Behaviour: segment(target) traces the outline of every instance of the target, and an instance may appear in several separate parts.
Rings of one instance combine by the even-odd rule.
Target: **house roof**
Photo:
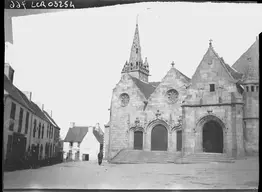
[[[158,83],[160,82],[156,82],[148,83],[144,82],[130,75],[130,77],[131,77],[133,81],[144,95],[146,99],[148,99],[152,93],[153,93],[156,88],[156,85],[160,84]]]
[[[50,121],[45,115],[42,110],[38,107],[38,105],[31,101],[32,107],[36,115],[37,116],[46,121],[50,123],[53,123],[51,122]]]
[[[66,136],[64,140],[64,142],[82,142],[83,138],[84,138],[88,131],[88,127],[84,126],[76,126],[72,128],[69,128],[69,129]]]
[[[19,89],[14,86],[5,74],[4,76],[4,88],[13,99],[25,107],[29,109],[31,109],[29,105],[28,107],[28,104],[24,101],[22,97],[19,93]]]
[[[235,80],[239,80],[242,79],[243,75],[243,74],[240,73],[235,70],[227,64],[225,63],[226,68],[227,68],[231,75]]]
[[[43,110],[44,113],[49,120],[53,125],[54,126],[59,129],[61,129],[59,127],[54,120],[47,112]]]
[[[257,37],[257,40],[251,45],[247,51],[242,54],[238,60],[231,66],[239,72],[243,74],[244,81],[245,80],[249,79],[254,80],[258,80],[259,78],[259,66],[259,42]]]
[[[100,144],[103,144],[104,138],[104,134],[99,133],[99,131],[97,131],[94,127],[93,129],[93,133],[97,140]]]

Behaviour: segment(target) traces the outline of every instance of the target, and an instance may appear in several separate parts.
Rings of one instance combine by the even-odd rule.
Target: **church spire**
[[[141,48],[140,45],[139,31],[138,26],[138,20],[136,23],[135,35],[134,33],[133,43],[131,49],[130,57],[129,62],[133,64],[134,65],[136,65],[137,62],[142,62]]]
[[[135,34],[134,35],[129,61],[130,62],[126,62],[122,71],[122,73],[128,73],[133,76],[143,81],[148,82],[149,70],[149,66],[146,58],[144,63],[142,59],[142,58],[140,42],[138,24],[138,19],[136,22]]]

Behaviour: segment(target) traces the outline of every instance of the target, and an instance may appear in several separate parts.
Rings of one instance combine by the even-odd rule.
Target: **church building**
[[[258,140],[259,118],[258,109],[259,105],[258,94],[259,83],[258,64],[259,55],[258,50],[258,37],[254,44],[240,57],[232,67],[230,66],[216,53],[211,41],[207,47],[207,50],[191,79],[175,68],[172,62],[171,68],[160,82],[149,82],[149,64],[146,57],[143,61],[141,50],[138,24],[136,24],[135,32],[129,60],[124,65],[122,70],[121,79],[113,90],[110,111],[110,121],[105,127],[105,138],[104,149],[105,157],[110,161],[116,161],[126,159],[132,159],[132,154],[139,153],[159,152],[163,152],[173,154],[171,161],[175,162],[176,158],[198,153],[207,154],[222,154],[228,157],[237,158],[247,155],[254,155],[258,154]]]

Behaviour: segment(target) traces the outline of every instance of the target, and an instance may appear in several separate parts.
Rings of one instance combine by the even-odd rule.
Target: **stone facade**
[[[158,126],[165,127],[166,131],[162,131],[165,137],[160,136],[157,142],[161,143],[163,139],[167,139],[167,148],[161,149],[171,152],[175,152],[180,151],[177,131],[182,131],[182,154],[186,154],[204,152],[226,153],[229,157],[241,157],[249,152],[253,154],[258,152],[258,82],[251,81],[257,87],[251,92],[246,92],[245,86],[245,82],[248,76],[243,72],[239,72],[224,62],[223,58],[219,57],[212,46],[211,41],[207,51],[195,72],[191,80],[175,68],[173,62],[171,68],[161,82],[148,82],[149,68],[147,61],[143,64],[142,59],[141,48],[139,42],[138,24],[136,27],[134,41],[131,50],[130,61],[126,63],[122,71],[121,79],[113,90],[110,112],[110,121],[105,127],[105,157],[109,160],[116,156],[122,149],[136,149],[135,143],[140,139],[141,144],[141,149],[147,151],[153,150],[154,135],[153,130]],[[220,137],[220,149],[216,145],[211,137]],[[213,129],[221,132],[220,136],[216,135],[209,130]],[[138,63],[136,70],[132,69],[130,63]],[[139,138],[135,132],[142,132],[142,138]],[[158,134],[162,135],[159,128]]]

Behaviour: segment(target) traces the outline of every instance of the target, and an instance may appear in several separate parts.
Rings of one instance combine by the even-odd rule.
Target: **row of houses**
[[[49,159],[60,156],[61,155],[62,149],[60,139],[60,129],[52,117],[52,115],[45,111],[43,105],[41,106],[32,101],[32,92],[24,92],[20,90],[13,84],[14,76],[14,70],[9,63],[5,61],[4,76],[4,132],[3,144],[4,152],[3,157],[5,165],[18,164],[25,160],[25,156],[33,156],[35,161]]]

